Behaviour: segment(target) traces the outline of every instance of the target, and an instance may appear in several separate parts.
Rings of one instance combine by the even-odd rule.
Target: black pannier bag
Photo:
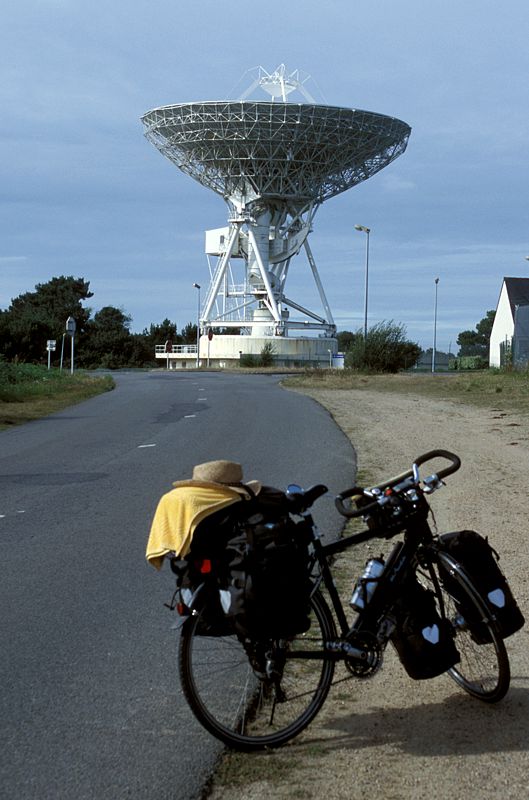
[[[200,522],[195,531],[189,553],[182,559],[172,558],[170,564],[176,577],[178,601],[175,605],[183,617],[190,613],[190,605],[196,591],[200,586],[200,594],[198,602],[202,611],[197,631],[198,635],[211,636],[225,636],[235,633],[234,621],[226,613],[229,603],[228,583],[229,579],[226,551],[226,544],[237,524],[237,517],[231,507],[213,513]]]
[[[289,638],[310,628],[310,597],[312,589],[309,560],[310,528],[305,521],[296,522],[288,515],[288,502],[284,493],[271,487],[263,486],[258,496],[248,501],[242,501],[207,517],[197,526],[189,553],[183,560],[171,560],[171,567],[176,576],[181,604],[188,605],[194,592],[201,586],[199,603],[203,607],[198,634],[222,637],[236,632],[239,636],[254,638]]]
[[[228,542],[230,607],[228,615],[233,619],[238,635],[252,639],[291,638],[308,630],[310,626],[310,599],[312,588],[309,559],[310,530],[304,521],[295,522],[287,516],[267,520],[266,514],[255,514],[241,525],[238,534]]]
[[[455,644],[452,629],[448,620],[443,620],[438,612],[433,592],[421,585],[414,576],[410,576],[405,583],[396,613],[396,626],[391,636],[391,640],[408,675],[413,679],[417,680],[433,678],[445,672],[461,660]]]
[[[484,600],[502,638],[506,638],[520,629],[524,624],[525,620],[514,598],[506,578],[498,564],[499,556],[490,545],[487,539],[473,531],[465,530],[441,535],[439,541],[441,548],[459,562]],[[444,587],[456,602],[458,609],[468,625],[473,639],[480,644],[490,643],[491,639],[488,629],[479,618],[474,606],[464,602],[467,596],[462,593],[456,580],[442,569],[441,578]]]

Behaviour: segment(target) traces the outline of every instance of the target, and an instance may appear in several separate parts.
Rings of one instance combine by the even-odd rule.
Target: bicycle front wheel
[[[182,628],[179,651],[179,666],[182,689],[191,709],[201,724],[212,734],[233,748],[247,751],[280,746],[300,733],[314,718],[324,703],[332,682],[335,664],[332,654],[325,650],[324,643],[336,636],[334,621],[328,606],[320,593],[316,591],[311,602],[311,626],[308,632],[286,642],[241,642],[236,635],[220,636],[201,635],[200,612],[189,618]]]
[[[467,693],[483,701],[490,703],[499,702],[507,693],[510,683],[510,668],[507,652],[503,641],[480,594],[465,571],[457,561],[441,551],[438,555],[439,581],[435,588],[439,604],[444,608],[444,614],[451,624],[456,647],[460,655],[460,662],[447,671],[449,676]],[[466,617],[480,620],[480,625],[487,630],[486,643],[476,637]],[[444,575],[450,575],[450,581],[443,583]],[[454,582],[458,589],[454,590]]]

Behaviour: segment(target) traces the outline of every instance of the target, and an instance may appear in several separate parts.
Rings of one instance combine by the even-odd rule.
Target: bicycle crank
[[[326,647],[333,652],[343,654],[343,658],[346,668],[354,675],[359,678],[368,678],[375,674],[382,665],[382,649],[374,636],[368,633],[356,634],[356,633],[347,640],[340,640],[328,642]]]

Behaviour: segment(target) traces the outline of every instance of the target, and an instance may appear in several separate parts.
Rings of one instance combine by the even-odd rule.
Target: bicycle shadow
[[[521,752],[529,750],[529,688],[519,686],[511,688],[506,698],[498,704],[486,704],[456,690],[438,702],[428,702],[428,691],[417,691],[414,695],[414,703],[388,707],[376,707],[376,691],[373,696],[369,711],[329,716],[320,725],[331,735],[320,737],[308,736],[304,743],[321,745],[326,750],[349,748],[356,750],[387,745],[400,752],[418,756],[438,756],[494,753],[502,751]],[[529,678],[519,679],[529,682]]]

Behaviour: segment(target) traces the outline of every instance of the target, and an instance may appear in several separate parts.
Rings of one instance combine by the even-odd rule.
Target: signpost
[[[56,350],[56,340],[47,340],[47,347],[46,347],[48,355],[48,370],[50,370],[51,364],[51,352]]]
[[[74,371],[74,341],[76,329],[76,323],[73,317],[69,316],[66,322],[66,333],[70,335],[71,339],[71,367],[70,371],[72,375]]]

